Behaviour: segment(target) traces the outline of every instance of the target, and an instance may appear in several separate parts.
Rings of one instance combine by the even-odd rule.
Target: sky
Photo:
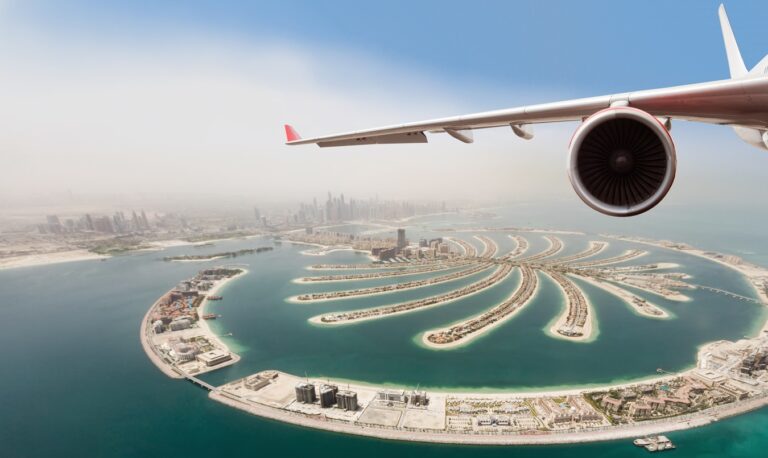
[[[582,205],[570,188],[565,169],[568,142],[576,123],[535,126],[536,138],[526,143],[504,128],[478,132],[475,143],[467,146],[441,134],[431,136],[429,144],[325,149],[283,146],[282,123],[290,122],[305,136],[537,103],[728,78],[728,70],[717,17],[717,1],[477,1],[364,2],[354,1],[71,1],[0,0],[0,211],[7,206],[57,204],[90,196],[150,198],[193,195],[220,200],[237,196],[254,202],[304,200],[330,192],[362,197],[464,200],[491,202],[550,201]],[[743,144],[728,128],[677,122],[672,131],[678,150],[678,178],[663,206],[703,202],[753,202],[768,198],[764,183],[768,153]],[[768,12],[760,2],[734,1],[725,4],[748,68],[768,53],[763,32]]]

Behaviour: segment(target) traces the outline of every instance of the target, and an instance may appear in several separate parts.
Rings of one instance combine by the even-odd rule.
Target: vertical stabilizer
[[[724,6],[721,4],[719,8],[719,15],[724,42],[730,71],[731,78],[740,78],[746,76],[748,73],[743,60],[736,41]]]

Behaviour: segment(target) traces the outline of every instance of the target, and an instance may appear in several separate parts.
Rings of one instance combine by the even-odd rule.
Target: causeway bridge
[[[704,285],[696,285],[692,285],[693,286],[699,289],[705,290],[716,293],[720,294],[736,299],[761,305],[768,305],[761,301],[757,299],[750,297],[745,296],[722,289]]]
[[[190,374],[183,372],[184,378],[194,384],[208,391],[215,391],[216,387]]]

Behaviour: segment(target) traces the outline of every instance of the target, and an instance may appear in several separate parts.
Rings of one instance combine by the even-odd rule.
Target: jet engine
[[[674,144],[668,131],[658,119],[645,111],[629,107],[613,107],[598,112],[586,119],[576,131],[571,141],[569,155],[569,177],[576,193],[589,206],[602,213],[614,216],[630,216],[642,213],[652,208],[663,199],[673,184],[676,168],[676,157]]]

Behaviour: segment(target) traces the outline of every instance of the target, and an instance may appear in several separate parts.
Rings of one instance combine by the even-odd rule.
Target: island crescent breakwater
[[[177,315],[204,314],[207,302],[223,285],[246,273],[241,269],[223,267],[204,270],[191,280],[185,281],[156,301],[142,320],[140,335],[142,346],[153,363],[170,377],[188,379],[208,391],[211,399],[256,415],[298,425],[337,432],[396,440],[466,444],[549,444],[621,439],[696,427],[768,405],[768,321],[755,337],[734,342],[718,341],[702,346],[696,357],[696,368],[674,374],[615,385],[544,391],[538,393],[505,391],[491,393],[429,390],[398,390],[342,381],[301,377],[268,369],[215,387],[197,378],[189,369],[204,372],[235,363],[236,359],[222,360],[206,356],[198,360],[186,360],[188,345],[223,345],[202,321],[198,327],[177,329],[162,323],[153,329],[153,317],[158,313]],[[464,335],[455,341],[465,343],[509,319],[531,300],[539,286],[536,271],[549,276],[564,290],[568,302],[567,311],[557,320],[579,324],[583,307],[587,311],[583,326],[589,326],[591,313],[588,300],[567,276],[575,276],[590,282],[600,280],[607,270],[572,269],[568,266],[532,265],[501,260],[493,259],[497,267],[492,275],[472,285],[494,278],[485,288],[498,283],[516,268],[521,269],[521,281],[510,297],[483,313],[453,325],[451,329],[465,323]],[[768,270],[752,265],[729,266],[746,276],[752,285],[761,285],[760,298],[768,297]],[[719,259],[720,263],[736,262],[730,259]],[[718,363],[726,357],[730,363],[725,365]],[[612,292],[626,301],[628,296]],[[228,351],[225,345],[218,352]]]

